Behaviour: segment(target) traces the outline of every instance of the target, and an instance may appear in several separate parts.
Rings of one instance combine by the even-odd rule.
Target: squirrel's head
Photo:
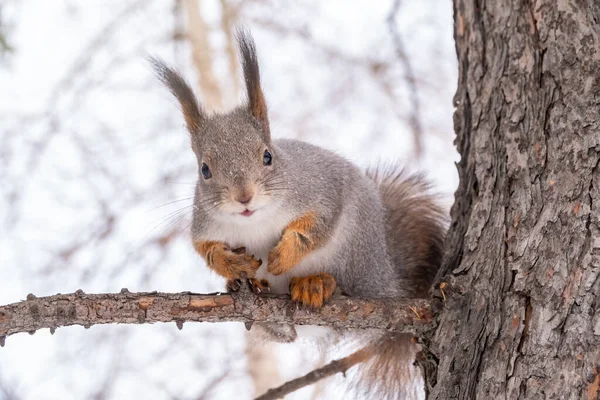
[[[274,194],[283,189],[277,174],[278,156],[271,146],[270,132],[266,104],[260,84],[259,68],[253,38],[247,33],[238,29],[237,37],[248,97],[248,103],[224,114],[207,115],[200,106],[192,90],[182,76],[159,60],[155,59],[151,60],[158,77],[170,90],[179,101],[191,139],[191,146],[197,158],[199,173],[197,189],[196,206],[228,214],[250,216],[257,210],[262,208],[272,201]]]

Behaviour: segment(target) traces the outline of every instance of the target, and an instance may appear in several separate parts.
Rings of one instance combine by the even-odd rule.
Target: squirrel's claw
[[[270,292],[270,288],[269,283],[268,281],[264,279],[260,280],[255,278],[249,278],[248,281],[251,291],[256,294]]]
[[[270,287],[268,281],[263,279],[261,280],[254,278],[248,278],[247,282],[251,291],[256,294],[270,292]],[[242,279],[228,279],[226,286],[228,292],[235,292],[239,291],[243,283]]]
[[[232,252],[236,254],[244,254],[246,250],[246,248],[244,247],[237,247],[239,248],[231,249],[231,253]]]
[[[227,281],[226,287],[228,292],[236,292],[240,289],[242,282],[240,279],[231,279]]]

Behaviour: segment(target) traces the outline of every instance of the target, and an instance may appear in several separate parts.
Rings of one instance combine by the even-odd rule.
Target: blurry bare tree
[[[364,166],[382,160],[399,158],[430,171],[444,193],[456,187],[450,104],[456,81],[450,1],[444,0],[372,2],[283,2],[267,0],[127,0],[61,1],[25,0],[0,4],[0,53],[13,47],[12,62],[0,70],[2,94],[0,101],[0,303],[16,302],[30,292],[43,295],[82,289],[89,292],[115,291],[124,286],[134,290],[192,291],[203,292],[222,290],[223,282],[204,267],[189,245],[188,231],[196,168],[176,105],[155,81],[144,58],[149,54],[159,55],[180,68],[196,86],[203,105],[211,111],[232,108],[243,97],[232,31],[238,22],[251,29],[256,39],[275,136],[298,137],[335,150]],[[257,390],[302,373],[323,362],[323,354],[310,347],[273,345],[265,350],[246,346],[242,328],[235,325],[197,326],[178,331],[175,326],[95,327],[84,333],[76,329],[62,329],[54,337],[44,334],[12,340],[0,352],[0,398],[114,398],[149,395],[153,398],[251,398],[253,381]],[[317,389],[323,399],[340,397],[334,382],[323,387],[303,389],[290,398],[308,398]]]
[[[10,28],[8,20],[3,11],[5,10],[5,4],[0,4],[0,61],[5,58],[7,54],[11,53],[13,49],[12,48],[9,37],[10,33]]]

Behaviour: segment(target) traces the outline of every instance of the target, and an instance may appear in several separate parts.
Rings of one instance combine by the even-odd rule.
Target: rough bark
[[[61,326],[80,325],[88,328],[93,325],[118,323],[137,324],[163,322],[176,322],[180,328],[188,321],[203,322],[214,322],[237,321],[249,324],[256,322],[292,323],[299,325],[324,325],[337,328],[382,329],[391,331],[417,333],[432,320],[434,314],[440,306],[440,302],[418,299],[409,300],[385,299],[368,299],[350,298],[341,296],[332,298],[322,310],[314,311],[300,308],[286,296],[258,295],[245,291],[229,294],[157,293],[132,293],[124,290],[117,294],[86,294],[80,291],[70,294],[62,294],[38,298],[32,295],[27,295],[27,300],[0,307],[0,345],[4,345],[5,337],[20,332],[33,332],[42,328],[54,329]]]
[[[452,225],[447,241],[447,254],[438,280],[445,282],[447,304],[436,328],[425,340],[430,352],[423,365],[430,399],[534,399],[595,399],[599,397],[600,372],[600,233],[599,229],[600,177],[600,5],[596,0],[455,0],[455,36],[459,65],[459,79],[455,102],[456,145],[462,157],[458,166],[460,182],[452,212]]]

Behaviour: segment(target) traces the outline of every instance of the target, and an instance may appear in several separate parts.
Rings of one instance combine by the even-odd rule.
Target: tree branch
[[[230,294],[160,293],[156,292],[132,293],[125,288],[120,293],[98,294],[86,294],[82,291],[39,298],[29,294],[27,300],[0,307],[0,345],[4,345],[5,337],[20,332],[33,333],[40,328],[50,328],[51,332],[61,326],[80,325],[87,328],[99,324],[138,324],[162,322],[176,322],[180,330],[185,322],[214,322],[237,321],[246,323],[247,329],[255,322],[292,323],[298,325],[317,325],[341,328],[368,329],[384,329],[389,331],[417,333],[430,322],[441,306],[437,300],[411,299],[365,299],[337,296],[331,299],[325,307],[317,311],[302,309],[290,301],[289,296],[256,295],[246,290]]]
[[[276,388],[268,390],[265,394],[258,397],[254,400],[274,400],[282,398],[286,395],[291,393],[303,387],[311,385],[325,378],[340,372],[344,374],[349,369],[355,365],[366,360],[373,354],[368,346],[355,352],[346,357],[331,362],[323,367],[312,371],[302,377],[289,381]]]

